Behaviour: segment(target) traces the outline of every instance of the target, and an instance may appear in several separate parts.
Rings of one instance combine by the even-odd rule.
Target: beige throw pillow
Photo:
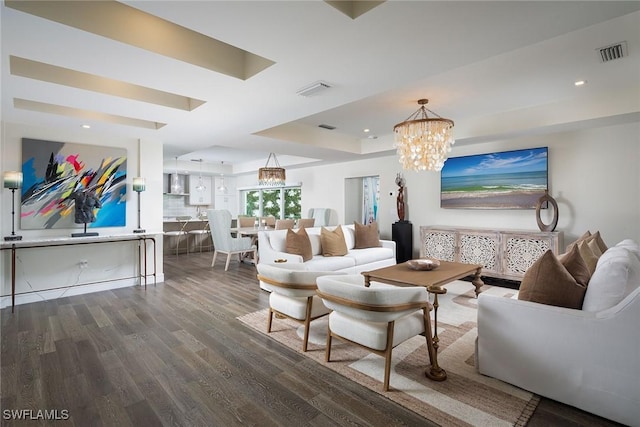
[[[551,250],[549,250],[539,258],[526,272],[521,283],[519,292],[518,299],[528,301],[544,304],[575,309],[581,309],[586,289],[586,287],[579,284],[576,281],[562,264],[556,257]]]
[[[585,241],[590,242],[595,242],[595,243],[598,247],[599,248],[601,253],[604,253],[608,248],[602,238],[599,231],[596,231],[596,232],[586,239],[585,240]]]
[[[345,256],[348,252],[342,228],[339,224],[332,232],[324,227],[321,228],[321,244],[323,256]]]
[[[591,275],[593,275],[594,270],[595,271],[598,260],[598,256],[594,254],[590,247],[588,242],[585,240],[577,244],[580,254],[588,268]]]
[[[571,243],[567,246],[566,250],[567,254],[573,246],[576,246],[581,242],[588,238],[592,235],[588,229],[585,233],[576,240]]]
[[[579,285],[587,286],[591,278],[591,274],[579,251],[577,246],[573,245],[571,249],[566,253],[558,256],[558,259],[576,281]]]
[[[287,229],[285,252],[302,256],[304,262],[313,258],[312,246],[308,235],[305,228],[300,228],[297,233],[291,229]]]
[[[374,247],[380,247],[381,243],[379,239],[378,228],[377,223],[374,221],[369,224],[365,225],[359,223],[354,221],[355,237],[355,249],[360,249]]]

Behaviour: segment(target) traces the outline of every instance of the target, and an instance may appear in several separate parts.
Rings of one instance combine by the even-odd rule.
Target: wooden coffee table
[[[440,261],[440,266],[433,270],[427,271],[421,271],[413,270],[405,263],[398,264],[362,273],[365,279],[365,286],[369,286],[371,281],[375,281],[400,286],[425,286],[428,292],[434,294],[434,335],[428,343],[428,348],[431,365],[424,373],[428,378],[438,381],[444,381],[447,376],[446,371],[438,366],[437,357],[439,339],[437,335],[437,325],[438,295],[448,292],[443,286],[453,281],[470,275],[474,276],[472,283],[475,287],[476,298],[481,291],[481,288],[484,284],[481,278],[482,265],[478,265],[444,261]]]

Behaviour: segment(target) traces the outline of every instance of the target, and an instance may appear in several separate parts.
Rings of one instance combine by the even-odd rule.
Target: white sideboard
[[[491,229],[473,228],[446,226],[420,226],[420,256],[450,261],[483,265],[482,275],[520,281],[528,268],[543,254],[550,249],[556,254],[562,248],[563,232],[547,232],[523,230]]]

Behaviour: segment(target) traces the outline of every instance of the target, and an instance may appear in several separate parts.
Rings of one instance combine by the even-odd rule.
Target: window
[[[295,219],[301,218],[301,186],[285,186],[287,187],[251,188],[244,189],[240,191],[242,203],[242,211],[244,215],[260,217],[271,216],[280,219],[290,218]]]

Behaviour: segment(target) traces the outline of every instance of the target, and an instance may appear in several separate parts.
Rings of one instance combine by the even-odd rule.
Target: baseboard
[[[120,288],[132,286],[144,286],[144,279],[140,285],[137,278],[125,279],[111,281],[111,282],[80,285],[58,289],[46,290],[42,290],[15,295],[15,306],[19,305],[38,302],[60,298]],[[11,307],[11,295],[5,295],[0,298],[0,308]],[[154,286],[154,279],[153,275],[147,275],[147,286]],[[164,274],[158,274],[155,282],[159,283],[164,281]]]
[[[495,286],[512,289],[519,290],[520,285],[520,281],[506,279],[496,278],[488,276],[482,276],[482,280],[486,285]],[[468,276],[460,280],[471,282],[473,280],[473,276]]]

